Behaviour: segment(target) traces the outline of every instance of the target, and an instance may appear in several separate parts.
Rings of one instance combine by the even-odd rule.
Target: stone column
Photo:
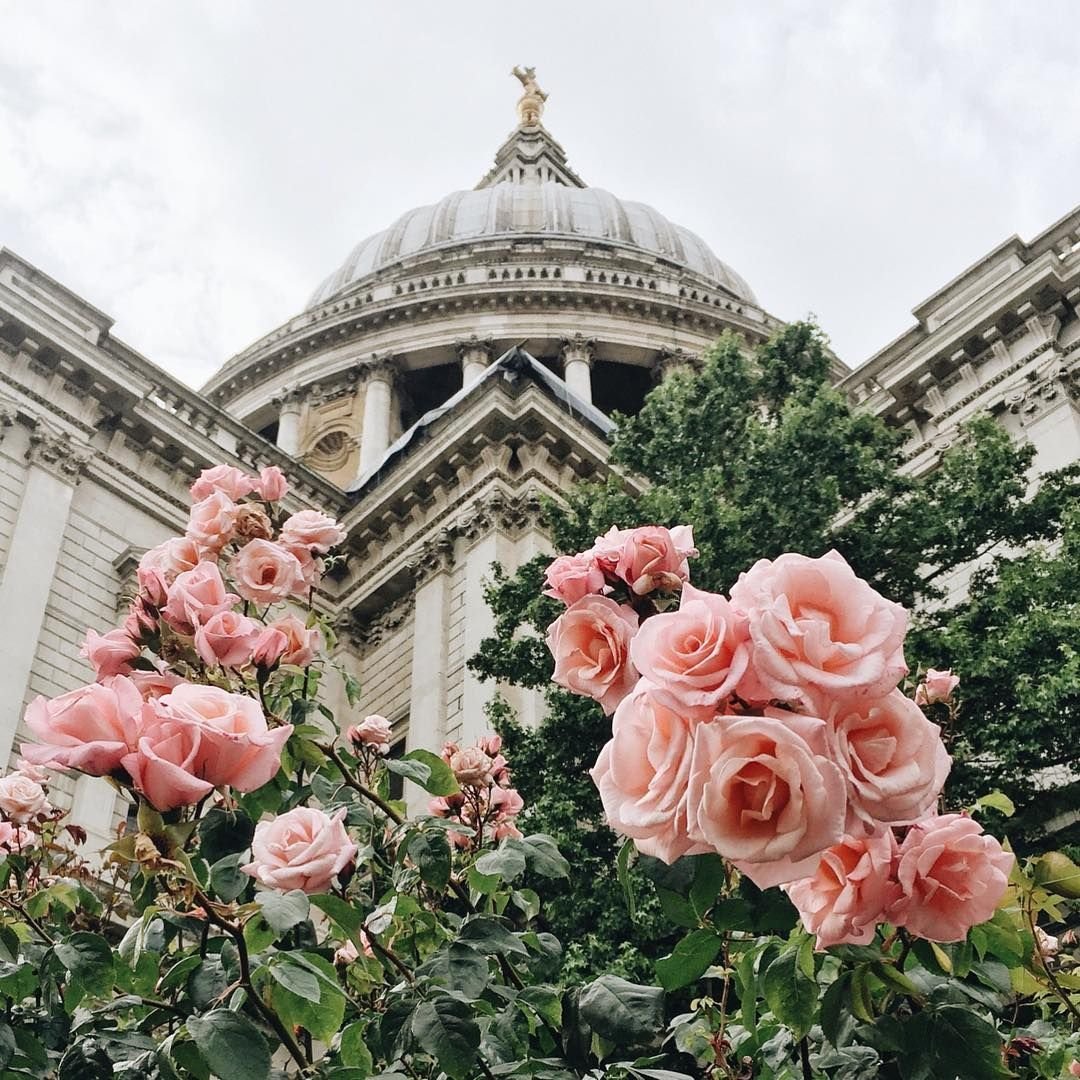
[[[494,358],[494,346],[491,338],[479,339],[475,334],[468,339],[455,342],[455,347],[462,364],[463,387],[467,387],[478,380]]]
[[[699,367],[699,358],[681,348],[662,349],[657,357],[654,367],[655,376],[660,382],[675,374],[681,372],[692,373]]]
[[[571,338],[564,339],[562,343],[561,357],[564,365],[564,380],[568,388],[579,398],[588,403],[592,404],[591,371],[594,349],[594,342],[585,338],[580,333]]]
[[[360,453],[358,473],[360,477],[369,473],[381,459],[390,444],[391,418],[394,379],[396,368],[392,360],[386,358],[375,362],[364,369],[365,384]]]
[[[303,401],[302,391],[298,388],[293,388],[273,399],[273,403],[278,409],[278,429],[276,443],[279,449],[293,457],[298,454],[300,445],[300,423]]]
[[[74,491],[86,462],[86,455],[66,437],[39,428],[31,433],[27,457],[29,463],[20,504],[0,582],[0,612],[6,613],[0,621],[0,768],[8,763],[19,721],[66,527]]]

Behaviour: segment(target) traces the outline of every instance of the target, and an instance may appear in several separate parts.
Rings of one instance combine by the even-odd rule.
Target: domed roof
[[[355,247],[341,267],[322,283],[309,302],[309,308],[323,303],[368,275],[426,251],[501,236],[539,235],[544,238],[583,238],[626,244],[652,255],[660,256],[704,276],[745,302],[758,303],[747,283],[713,253],[707,244],[690,230],[675,224],[647,204],[622,200],[598,187],[571,187],[559,182],[525,183],[503,181],[477,190],[452,192],[437,203],[407,211],[392,226],[363,240]]]

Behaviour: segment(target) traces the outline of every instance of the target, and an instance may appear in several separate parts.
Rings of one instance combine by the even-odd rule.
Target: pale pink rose
[[[128,674],[131,670],[131,663],[141,652],[141,646],[122,629],[114,629],[103,635],[89,629],[80,651],[80,656],[86,658],[94,668],[98,680],[115,675]]]
[[[635,595],[644,595],[653,591],[679,589],[689,576],[687,558],[676,549],[671,531],[662,526],[645,526],[631,531],[624,544],[620,558],[615,568],[615,574],[624,581]]]
[[[18,823],[26,823],[39,813],[48,809],[49,805],[46,794],[40,783],[21,773],[16,772],[0,778],[0,810],[8,820]]]
[[[192,502],[198,502],[217,492],[222,493],[232,500],[238,500],[253,491],[257,484],[255,477],[245,473],[237,467],[220,464],[203,470],[197,480],[191,486],[190,491]]]
[[[154,704],[158,717],[186,721],[198,727],[201,740],[194,768],[195,775],[215,786],[230,786],[242,792],[252,791],[266,783],[278,773],[282,748],[293,731],[292,724],[269,729],[261,707],[255,699],[242,694],[234,694],[216,687],[184,683]]]
[[[140,644],[151,639],[157,632],[159,628],[158,619],[155,611],[146,598],[140,594],[131,603],[121,629],[132,641]]]
[[[492,831],[492,840],[497,843],[506,838],[522,839],[523,833],[510,820],[504,820],[497,823]]]
[[[696,726],[688,790],[689,836],[731,860],[762,889],[812,875],[821,853],[843,837],[846,812],[845,780],[839,768],[827,757],[824,721],[794,714],[771,713],[764,717],[726,717]]]
[[[950,669],[942,670],[928,669],[923,680],[916,689],[915,700],[916,704],[922,706],[951,700],[953,694],[960,681],[959,676],[954,676]]]
[[[204,623],[217,613],[231,609],[240,597],[227,591],[217,564],[212,562],[202,562],[191,570],[179,574],[169,589],[168,601],[161,613],[166,622],[180,634],[194,635],[196,628]]]
[[[339,874],[356,859],[358,849],[347,833],[343,823],[346,811],[343,807],[332,818],[319,809],[299,806],[286,813],[257,825],[252,844],[252,862],[241,868],[265,886],[282,891],[300,889],[308,893],[319,893],[328,891]]]
[[[548,587],[544,591],[544,595],[557,599],[569,606],[586,595],[602,593],[605,589],[605,575],[593,558],[586,554],[563,555],[556,558],[545,570],[545,580]]]
[[[154,607],[161,607],[166,603],[168,588],[180,573],[193,569],[202,560],[198,545],[188,537],[174,537],[157,546],[146,551],[140,559],[137,574],[141,592]]]
[[[278,501],[286,495],[289,489],[289,485],[285,476],[278,466],[267,466],[260,471],[258,482],[255,489],[263,500],[270,502]]]
[[[385,754],[389,751],[392,734],[392,726],[386,718],[377,714],[372,714],[365,717],[360,724],[350,726],[346,733],[348,740],[356,746],[367,745],[376,748],[379,753]]]
[[[501,818],[511,818],[519,814],[524,808],[524,800],[515,788],[493,787],[488,794],[488,802],[490,807],[499,814]]]
[[[144,701],[134,683],[123,675],[110,678],[109,684],[91,684],[50,700],[39,697],[26,709],[25,724],[39,743],[22,745],[23,756],[32,763],[74,769],[92,776],[106,775],[114,771],[135,740]]]
[[[124,757],[121,764],[131,777],[135,788],[158,810],[164,812],[197,803],[213,790],[213,784],[197,775],[204,750],[200,728],[196,724],[181,720],[172,720],[155,715],[152,705],[147,705],[148,720],[144,725],[135,750]]]
[[[288,647],[289,641],[285,634],[280,630],[272,626],[267,626],[261,632],[252,650],[252,663],[261,668],[271,668],[278,663]]]
[[[638,615],[628,606],[618,604],[606,597],[589,595],[574,603],[548,628],[547,643],[555,659],[553,681],[571,691],[597,700],[607,714],[612,713],[620,701],[632,690],[639,676],[630,659],[630,643],[638,627]]]
[[[798,910],[804,927],[817,936],[816,946],[819,950],[841,944],[867,945],[873,940],[877,924],[886,920],[885,912],[899,897],[900,889],[892,875],[897,844],[890,829],[884,829],[870,836],[846,837],[824,852],[813,877],[797,881],[784,888]]]
[[[473,787],[487,787],[492,781],[492,759],[478,746],[471,746],[453,752],[449,764],[459,785]]]
[[[903,607],[886,599],[857,577],[843,557],[834,551],[816,560],[789,552],[772,561],[762,559],[740,577],[731,591],[732,603],[748,614],[752,641],[751,668],[766,691],[776,699],[805,702],[812,693],[881,696],[890,692],[907,671],[902,652],[908,617]]]
[[[23,825],[15,825],[7,821],[0,821],[0,850],[12,853],[16,853],[24,851],[35,846],[36,841],[33,833]]]
[[[262,605],[279,601],[304,590],[303,570],[295,555],[280,545],[271,541],[256,539],[245,544],[229,563],[229,572],[239,593],[243,598]]]
[[[633,838],[639,850],[670,864],[683,855],[708,852],[710,847],[689,837],[687,792],[693,752],[695,729],[707,720],[707,714],[688,720],[683,710],[674,711],[647,680],[641,679],[632,693],[621,701],[613,716],[613,738],[603,747],[591,774],[600,794],[609,826],[620,834]]]
[[[676,706],[715,708],[733,693],[746,672],[751,648],[747,619],[722,596],[701,591],[688,584],[683,587],[679,610],[652,616],[644,621],[631,644],[631,658],[635,668]]]
[[[321,644],[321,632],[317,626],[309,627],[296,616],[290,613],[274,621],[268,626],[281,632],[286,637],[286,647],[280,658],[280,662],[300,667],[307,667],[312,661]]]
[[[622,529],[612,526],[603,536],[597,537],[592,548],[583,554],[594,560],[603,571],[614,574],[616,567],[621,559],[627,542],[633,531],[629,529]]]
[[[195,648],[205,664],[234,668],[242,666],[250,661],[254,647],[262,631],[262,627],[252,619],[231,610],[217,612],[197,628],[195,634]]]
[[[298,587],[295,596],[304,597],[309,591],[317,586],[323,567],[323,560],[315,557],[309,548],[298,545],[281,545],[295,557],[301,568],[302,587]]]
[[[490,734],[479,737],[477,744],[486,753],[493,758],[500,754],[502,743],[501,735],[496,734]]]
[[[215,492],[192,506],[185,531],[186,536],[208,552],[217,553],[232,539],[235,531],[237,506],[228,496],[221,492]]]
[[[1069,1075],[1076,1077],[1080,1077],[1080,1061],[1074,1060],[1070,1063],[1068,1069]]]
[[[925,820],[911,827],[899,849],[896,874],[902,894],[889,910],[889,921],[918,937],[942,943],[964,940],[970,928],[991,918],[1007,888],[1009,874],[1015,861],[1012,854],[1004,851],[994,837],[984,834],[981,826],[971,818],[958,814],[950,814]]]
[[[951,768],[951,759],[942,741],[939,726],[930,722],[919,708],[898,689],[881,698],[856,698],[834,702],[827,716],[829,753],[845,774],[848,784],[849,815],[848,828],[854,832],[860,827],[875,832],[878,824],[903,825],[917,821],[932,811]]]
[[[336,950],[334,956],[334,964],[340,966],[347,966],[359,959],[359,952],[354,942],[349,940]],[[369,958],[374,956],[374,952],[368,936],[362,927],[358,934],[364,955]]]
[[[1061,943],[1059,938],[1055,936],[1047,934],[1041,927],[1036,926],[1034,932],[1035,940],[1039,950],[1044,959],[1051,959],[1059,954],[1061,947]]]
[[[692,528],[690,525],[673,526],[670,531],[673,544],[679,555],[685,560],[698,557],[699,552],[694,543]]]
[[[49,779],[49,775],[48,770],[37,764],[32,763],[21,757],[17,757],[15,763],[15,768],[18,773],[40,784],[44,785]]]
[[[164,696],[177,686],[182,684],[186,680],[170,672],[150,671],[135,671],[130,675],[130,679],[138,689],[144,701],[152,701]]]
[[[283,544],[301,546],[322,554],[341,543],[347,535],[338,522],[328,515],[317,510],[310,509],[298,512],[287,519],[281,528],[280,539]]]

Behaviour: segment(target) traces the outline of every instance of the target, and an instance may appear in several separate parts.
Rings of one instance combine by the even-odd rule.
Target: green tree
[[[916,477],[905,470],[900,434],[875,417],[857,411],[829,382],[826,339],[812,323],[787,325],[749,356],[744,341],[728,334],[706,355],[700,372],[678,372],[653,391],[636,417],[618,417],[610,458],[620,473],[603,483],[582,484],[546,513],[557,551],[582,551],[611,526],[691,523],[700,553],[690,571],[697,586],[724,592],[754,561],[792,550],[815,556],[835,548],[882,593],[908,606],[927,627],[908,657],[910,665],[955,666],[963,676],[970,727],[957,742],[959,792],[970,793],[988,781],[1019,794],[1033,768],[1062,760],[1067,750],[1054,742],[1069,721],[1044,718],[1037,737],[1001,756],[1015,717],[1038,710],[1039,694],[1031,695],[1022,714],[1012,709],[1021,687],[1009,685],[1003,662],[1037,680],[1048,664],[1056,670],[1058,692],[1041,680],[1042,692],[1059,705],[1075,672],[1062,655],[1071,617],[1052,615],[1061,648],[1044,646],[1035,620],[1014,634],[1020,657],[998,658],[985,631],[998,613],[1022,609],[1034,560],[1061,557],[1033,554],[1011,563],[1001,555],[969,600],[946,608],[948,575],[971,561],[1063,534],[1063,512],[1078,490],[1074,472],[1053,476],[1028,499],[1032,446],[1017,444],[988,416],[969,422],[932,471]],[[622,965],[632,975],[671,944],[660,928],[658,895],[641,873],[631,876],[640,909],[631,923],[613,864],[618,841],[603,825],[599,799],[585,772],[611,731],[598,706],[550,685],[552,662],[542,637],[561,606],[541,595],[545,558],[535,559],[510,577],[497,572],[487,595],[497,623],[470,666],[484,676],[544,690],[549,709],[536,730],[524,730],[502,705],[493,714],[519,767],[519,782],[536,827],[556,835],[578,873],[548,911],[554,928],[586,970]],[[976,764],[990,752],[998,755],[992,768]]]

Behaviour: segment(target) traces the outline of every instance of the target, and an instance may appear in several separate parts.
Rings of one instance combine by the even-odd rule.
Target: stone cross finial
[[[519,80],[523,87],[523,92],[517,104],[520,125],[525,127],[539,125],[548,94],[541,89],[536,79],[535,67],[527,67],[515,66],[510,73]]]

